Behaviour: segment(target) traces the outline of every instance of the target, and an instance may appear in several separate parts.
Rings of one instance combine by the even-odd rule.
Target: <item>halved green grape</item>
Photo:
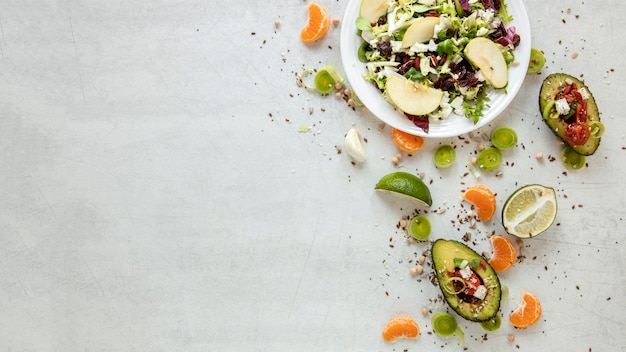
[[[492,147],[490,147],[483,150],[478,154],[477,159],[477,165],[480,169],[488,171],[492,171],[497,169],[501,165],[502,159],[502,155],[499,149]]]
[[[581,169],[585,164],[587,158],[583,155],[578,153],[568,145],[565,145],[561,152],[561,161],[566,167],[571,170],[576,170]]]
[[[412,218],[409,223],[408,228],[409,232],[413,238],[419,240],[423,240],[427,239],[431,232],[431,226],[430,222],[426,216],[419,215]]]
[[[527,71],[528,74],[532,74],[537,73],[542,69],[545,64],[545,57],[542,51],[538,49],[534,48],[531,48],[530,59]]]
[[[508,127],[499,127],[492,132],[490,138],[491,142],[493,146],[500,150],[506,150],[510,149],[514,147],[518,140],[516,132],[512,129]]]
[[[496,314],[493,318],[486,321],[480,323],[481,326],[487,331],[494,331],[500,328],[501,324],[501,319],[500,315]]]
[[[437,168],[448,168],[453,164],[456,157],[456,152],[453,146],[449,145],[440,145],[435,152],[433,158],[434,163]]]

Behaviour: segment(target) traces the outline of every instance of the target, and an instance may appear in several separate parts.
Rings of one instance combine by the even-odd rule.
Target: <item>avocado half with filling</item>
[[[432,244],[431,254],[439,286],[449,306],[462,317],[471,321],[481,322],[490,320],[496,315],[500,307],[501,297],[501,287],[496,271],[480,255],[463,243],[456,241],[439,239]]]
[[[568,74],[562,73],[555,73],[546,77],[541,86],[539,97],[539,106],[543,119],[553,132],[566,143],[571,146],[573,150],[582,155],[593,155],[598,148],[601,140],[600,133],[591,133],[590,137],[584,144],[578,145],[572,144],[565,135],[568,124],[567,120],[557,114],[555,103],[556,96],[572,83],[575,83],[579,91],[582,87],[586,92],[587,116],[587,124],[596,124],[603,129],[600,122],[600,114],[595,100],[588,87],[580,80]]]

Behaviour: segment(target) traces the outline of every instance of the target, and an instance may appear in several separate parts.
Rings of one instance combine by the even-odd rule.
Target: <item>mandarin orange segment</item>
[[[463,199],[473,205],[476,210],[478,216],[481,221],[485,222],[491,219],[495,213],[496,207],[496,201],[495,194],[487,187],[483,185],[475,185],[467,188],[466,190],[462,195],[462,199]]]
[[[301,40],[305,42],[313,42],[324,36],[330,27],[330,17],[327,9],[323,5],[312,2],[308,4],[308,20],[300,35]]]
[[[520,304],[517,309],[512,312],[509,317],[509,321],[514,327],[521,328],[526,328],[538,322],[540,318],[542,313],[542,309],[540,300],[534,295],[527,291],[523,291],[522,295],[522,299]]]
[[[517,251],[515,246],[511,240],[504,236],[498,236],[492,236],[490,240],[492,247],[493,253],[489,261],[489,263],[493,269],[497,272],[501,272],[506,270],[511,267],[514,263],[517,257]]]
[[[392,139],[396,146],[403,151],[411,153],[417,151],[422,148],[424,144],[424,140],[422,137],[414,135],[407,133],[395,128],[392,128],[392,134],[391,132]]]
[[[383,340],[389,342],[393,342],[401,338],[409,338],[414,339],[418,338],[420,330],[418,325],[416,321],[412,318],[408,316],[401,315],[393,318],[388,321],[383,330],[382,334]]]

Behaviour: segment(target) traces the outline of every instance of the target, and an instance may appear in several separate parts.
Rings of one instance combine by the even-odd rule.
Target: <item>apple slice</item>
[[[360,7],[360,11],[359,16],[367,19],[370,23],[377,22],[379,18],[387,13],[388,5],[386,0],[363,0]]]
[[[402,48],[406,48],[410,47],[416,43],[424,43],[428,41],[433,38],[435,26],[440,23],[439,17],[421,17],[408,27],[404,35],[402,42]]]
[[[503,55],[497,44],[487,38],[481,37],[477,37],[469,41],[464,50],[465,55],[472,65],[480,70],[487,81],[495,88],[502,88],[506,86],[508,82],[508,68]]]
[[[387,78],[386,87],[387,96],[394,105],[404,112],[413,115],[421,116],[433,112],[440,104],[443,97],[443,91],[438,89],[432,88],[405,78],[400,76],[391,76]]]

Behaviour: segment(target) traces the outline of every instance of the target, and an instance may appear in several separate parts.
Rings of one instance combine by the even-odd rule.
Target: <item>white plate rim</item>
[[[358,47],[362,41],[356,34],[356,27],[355,22],[358,15],[361,0],[350,0],[346,8],[342,21],[340,44],[341,59],[345,74],[351,88],[367,109],[382,121],[391,126],[411,134],[432,138],[442,138],[458,136],[475,130],[488,124],[501,114],[513,100],[523,85],[530,57],[531,45],[531,35],[529,19],[523,0],[506,0],[509,13],[514,19],[506,27],[514,26],[521,39],[519,46],[515,50],[515,62],[509,67],[509,82],[506,89],[506,93],[502,91],[492,91],[488,93],[490,106],[485,112],[484,116],[475,124],[464,116],[453,114],[446,119],[435,121],[431,119],[428,134],[416,126],[391,104],[385,100],[375,86],[363,78],[362,74],[366,71],[365,64],[359,61],[357,54]]]

